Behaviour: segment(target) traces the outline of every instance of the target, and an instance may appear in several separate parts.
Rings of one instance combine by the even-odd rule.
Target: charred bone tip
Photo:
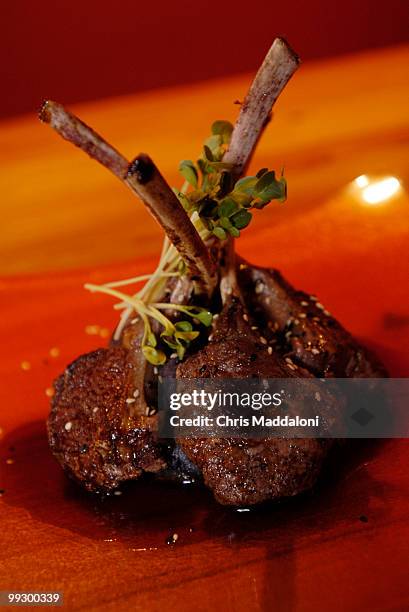
[[[129,164],[127,173],[126,178],[135,177],[139,183],[144,184],[148,183],[152,178],[154,174],[155,170],[155,166],[152,160],[147,154],[141,153]]]

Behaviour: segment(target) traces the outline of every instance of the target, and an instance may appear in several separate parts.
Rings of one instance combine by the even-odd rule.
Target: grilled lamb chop
[[[129,400],[134,401],[135,378],[138,374],[138,365],[134,361],[132,352],[121,347],[105,348],[82,356],[72,363],[55,382],[55,395],[52,401],[52,408],[48,421],[49,442],[54,455],[67,473],[90,491],[108,491],[114,489],[122,482],[137,478],[144,472],[157,472],[167,467],[156,439],[156,416],[147,416],[130,410]]]
[[[166,446],[157,441],[157,415],[153,408],[157,400],[157,379],[154,374],[154,368],[144,357],[140,347],[143,330],[141,319],[129,318],[123,327],[117,340],[112,339],[110,347],[85,354],[76,359],[54,383],[55,390],[50,415],[47,423],[50,446],[55,456],[69,476],[80,482],[87,490],[96,492],[113,490],[123,482],[139,478],[144,472],[157,473],[168,468],[169,452]],[[172,279],[164,288],[170,302],[176,304],[189,298],[193,290],[193,282],[179,281],[175,283]],[[175,359],[166,364],[166,375],[174,377],[176,369]]]
[[[80,357],[57,379],[48,424],[50,447],[64,469],[88,490],[110,492],[123,482],[136,479],[146,473],[176,477],[189,473],[203,480],[220,503],[233,505],[254,504],[267,500],[294,495],[311,487],[315,482],[333,441],[314,439],[270,439],[188,438],[177,440],[172,444],[158,439],[156,410],[157,374],[179,378],[292,378],[385,376],[385,371],[376,359],[364,349],[311,297],[292,288],[277,271],[256,267],[235,258],[232,238],[223,239],[224,231],[220,225],[218,233],[221,243],[208,235],[206,241],[182,206],[183,194],[176,197],[147,155],[139,155],[131,164],[91,129],[56,103],[47,102],[39,115],[62,135],[105,166],[139,196],[166,232],[168,242],[187,267],[183,274],[177,274],[168,249],[156,283],[148,282],[143,295],[128,296],[127,306],[109,347]],[[268,121],[272,105],[298,65],[298,60],[283,40],[277,39],[268,53],[243,105],[222,164],[229,168],[230,180],[239,178],[247,166],[257,140]],[[162,330],[182,322],[181,311],[193,306],[210,308],[217,313],[209,337],[192,332],[186,355],[171,356],[164,366],[160,360],[167,336]],[[328,419],[342,410],[342,404],[327,396]],[[123,299],[116,288],[120,282],[104,286],[105,292]],[[147,318],[154,308],[157,320],[147,329]],[[147,361],[147,349],[158,361],[156,367]],[[199,206],[214,208],[212,200],[206,197]],[[157,308],[168,308],[166,323]]]
[[[193,464],[199,467],[205,483],[213,492],[218,502],[230,505],[250,505],[281,497],[293,496],[311,487],[316,480],[328,451],[334,443],[331,439],[302,439],[269,438],[263,439],[211,438],[190,437],[176,440],[178,445]],[[177,378],[258,378],[262,379],[299,377],[314,378],[307,368],[295,366],[283,353],[272,349],[271,343],[267,346],[264,330],[254,309],[248,309],[245,304],[245,298],[238,285],[235,270],[230,270],[221,282],[221,292],[224,303],[221,313],[215,322],[209,342],[204,348],[178,366]],[[322,399],[331,418],[342,410],[342,405],[327,393]],[[302,406],[306,399],[300,392],[291,401]],[[235,266],[234,260],[230,265]]]
[[[278,349],[297,364],[305,368],[317,377],[358,377],[369,378],[386,376],[386,370],[373,354],[358,344],[352,336],[333,318],[316,297],[294,289],[277,270],[252,266],[241,260],[237,271],[239,283],[250,308],[265,330],[266,337],[276,340]]]

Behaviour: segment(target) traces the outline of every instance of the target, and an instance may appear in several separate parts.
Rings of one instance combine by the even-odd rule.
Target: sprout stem
[[[98,292],[107,294],[117,298],[133,307],[143,318],[148,316],[155,319],[167,329],[171,329],[174,330],[174,324],[166,317],[153,305],[148,305],[138,298],[134,296],[130,296],[114,289],[108,287],[91,284],[85,284],[84,288],[92,292]]]
[[[157,275],[153,274],[149,274],[143,275],[137,277],[106,283],[102,286],[112,288],[134,284],[136,284],[140,282],[149,280],[153,277],[157,278],[157,279],[161,278],[176,277],[181,275],[177,272],[163,272]]]

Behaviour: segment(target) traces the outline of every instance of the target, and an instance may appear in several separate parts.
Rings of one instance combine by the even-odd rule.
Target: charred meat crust
[[[267,351],[267,347],[263,342],[263,337],[260,332],[251,329],[252,322],[246,310],[237,298],[232,297],[223,309],[214,325],[208,344],[202,349],[180,364],[177,370],[177,377],[184,378],[214,378],[229,377],[233,378],[260,377],[287,377],[288,374],[277,359],[275,354],[270,355]]]
[[[133,397],[134,388],[135,366],[127,350],[120,347],[112,347],[108,349],[100,349],[76,359],[55,382],[55,392],[47,425],[49,442],[53,453],[68,474],[90,491],[108,491],[114,489],[123,481],[136,479],[144,472],[157,472],[165,467],[161,449],[155,438],[156,417],[136,416],[130,418],[130,404],[126,400]]]
[[[274,499],[293,496],[310,488],[315,484],[328,450],[332,444],[330,440],[307,439],[285,440],[287,439],[250,440],[208,438],[200,439],[179,440],[180,446],[187,456],[202,472],[205,484],[210,488],[218,502],[225,505],[251,505]]]

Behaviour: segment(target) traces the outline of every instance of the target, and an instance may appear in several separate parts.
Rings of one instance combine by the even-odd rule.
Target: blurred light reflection
[[[355,178],[352,183],[355,193],[361,201],[365,204],[373,205],[385,203],[392,199],[400,193],[402,189],[402,186],[398,178],[393,176],[373,177],[364,174]]]

